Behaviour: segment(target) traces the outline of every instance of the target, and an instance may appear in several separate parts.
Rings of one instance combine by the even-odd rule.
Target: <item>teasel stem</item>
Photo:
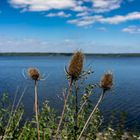
[[[75,90],[75,126],[74,127],[75,131],[75,135],[74,140],[77,140],[77,135],[78,123],[77,124],[78,120],[78,89],[77,82],[76,80],[74,84]]]
[[[64,103],[63,110],[61,114],[61,116],[57,129],[55,137],[57,139],[58,134],[60,130],[61,125],[64,118],[64,114],[66,110],[66,107],[70,94],[71,96],[72,90],[73,79],[71,77],[69,84],[69,90],[67,95],[64,99]]]
[[[77,140],[80,140],[82,136],[88,125],[93,115],[97,109],[99,105],[103,99],[106,91],[107,90],[103,89],[99,99],[93,110],[87,120],[79,136]]]
[[[35,80],[35,114],[37,126],[38,138],[38,140],[40,140],[40,135],[39,122],[38,115],[39,115],[38,102],[38,91],[37,84],[37,80]]]

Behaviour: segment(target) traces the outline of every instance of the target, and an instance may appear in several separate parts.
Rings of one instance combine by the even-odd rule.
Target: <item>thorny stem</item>
[[[63,120],[65,111],[66,109],[67,102],[69,97],[72,92],[72,85],[73,81],[71,78],[69,85],[69,90],[67,95],[64,99],[64,104],[63,109],[59,123],[57,129],[55,137],[57,139],[58,134]]]
[[[77,132],[78,126],[77,122],[78,116],[78,90],[77,83],[75,83],[75,138],[74,139],[76,140],[77,138]]]
[[[101,95],[98,101],[90,115],[87,120],[79,136],[77,140],[80,140],[82,136],[82,135],[87,127],[89,122],[90,122],[91,119],[93,115],[97,109],[99,105],[103,99],[104,95],[106,91],[107,90],[103,90]]]
[[[37,84],[37,80],[35,80],[35,113],[37,126],[38,138],[38,140],[40,140],[40,135],[39,122],[38,116],[39,112],[38,107],[38,97]]]

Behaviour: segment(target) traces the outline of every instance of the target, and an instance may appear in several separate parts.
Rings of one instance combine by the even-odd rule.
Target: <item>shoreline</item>
[[[29,53],[31,52],[27,53],[0,53],[0,56],[70,56],[74,53],[37,53],[39,52],[35,53]],[[90,56],[101,57],[140,57],[140,53],[107,53],[109,54],[105,53],[103,54],[101,53],[85,53],[86,56]]]

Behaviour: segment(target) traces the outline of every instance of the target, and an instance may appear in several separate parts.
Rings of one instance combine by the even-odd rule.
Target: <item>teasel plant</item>
[[[98,108],[98,107],[102,101],[104,97],[106,92],[112,88],[113,84],[113,75],[111,71],[107,71],[109,72],[105,73],[101,80],[99,85],[102,90],[102,92],[96,104],[88,118],[85,124],[84,125],[84,126],[81,132],[80,133],[80,134],[77,140],[80,140],[81,139],[84,132],[87,128],[90,121],[92,117]]]
[[[62,112],[59,123],[57,129],[55,137],[57,140],[58,133],[59,135],[60,128],[63,121],[65,112],[66,110],[67,103],[69,98],[72,93],[72,88],[74,83],[75,87],[75,140],[77,136],[77,126],[78,110],[78,94],[77,87],[76,85],[78,80],[82,73],[84,61],[84,56],[82,52],[80,51],[78,51],[74,53],[70,61],[68,69],[65,66],[65,71],[68,78],[69,83],[69,87],[68,94],[64,96],[64,103]]]
[[[35,116],[37,126],[38,140],[40,140],[40,134],[39,119],[39,110],[38,95],[38,82],[40,81],[44,81],[46,80],[48,76],[45,76],[45,74],[41,75],[39,70],[36,68],[30,68],[26,71],[27,70],[23,69],[22,74],[23,75],[25,79],[29,80],[33,80],[34,82],[34,100],[35,98],[34,102]]]
[[[38,69],[34,68],[29,68],[28,70],[28,74],[31,79],[35,82],[34,85],[34,93],[35,99],[34,104],[35,110],[35,114],[37,126],[38,138],[38,140],[40,140],[40,136],[39,121],[39,117],[38,119],[39,114],[38,99],[38,82],[40,78],[40,73]]]

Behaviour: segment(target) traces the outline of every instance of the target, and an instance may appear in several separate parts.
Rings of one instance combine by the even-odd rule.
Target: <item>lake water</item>
[[[39,97],[40,103],[46,99],[50,101],[51,106],[58,109],[62,108],[62,102],[58,99],[57,95],[61,95],[64,87],[68,86],[66,78],[64,71],[64,66],[68,64],[70,57],[68,56],[38,56],[40,57],[35,56],[31,57],[32,56],[17,56],[9,57],[0,57],[0,94],[5,92],[9,93],[10,97],[13,98],[16,92],[17,88],[19,88],[18,93],[19,98],[25,87],[28,87],[24,95],[23,100],[26,110],[27,116],[32,114],[34,98],[33,81],[25,79],[23,75],[22,76],[22,71],[31,67],[35,67],[39,68],[41,72],[48,76],[46,80],[39,83]],[[117,114],[121,111],[127,112],[128,119],[126,121],[126,125],[129,129],[136,126],[140,131],[140,57],[101,57],[87,56],[86,59],[85,68],[88,68],[88,65],[92,65],[94,73],[86,83],[98,83],[103,75],[107,70],[111,70],[113,72],[115,79],[115,83],[112,91],[107,94],[100,108],[105,118],[109,118],[109,114],[115,110]],[[95,98],[93,98],[93,102],[99,97],[99,93],[96,93]]]

